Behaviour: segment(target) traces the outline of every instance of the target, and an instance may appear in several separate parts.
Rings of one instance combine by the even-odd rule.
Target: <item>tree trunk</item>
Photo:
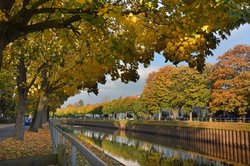
[[[48,116],[47,118],[48,112],[48,97],[45,93],[44,98],[44,105],[42,113],[42,117],[41,122],[39,128],[43,128],[43,126],[42,125],[48,121]]]
[[[162,116],[162,112],[161,107],[158,114],[158,121],[160,121]]]
[[[47,105],[47,123],[49,121],[50,117],[50,107],[51,106]]]
[[[178,109],[172,109],[173,117],[174,122],[177,118],[178,113]]]
[[[3,39],[0,39],[0,69],[1,71],[2,65],[2,59],[4,47],[3,45],[3,41],[1,41]]]
[[[189,112],[189,118],[190,116],[189,121],[192,121],[192,111]]]
[[[42,117],[46,102],[47,98],[47,95],[46,97],[45,92],[41,92],[39,98],[38,105],[36,110],[35,115],[33,119],[32,123],[29,129],[29,131],[36,132],[38,132],[38,128],[41,127],[42,127]]]
[[[17,88],[19,89],[18,92],[18,109],[16,119],[14,134],[14,138],[16,139],[23,140],[24,138],[24,120],[25,114],[27,107],[27,98],[25,93],[27,92],[24,92],[21,88]]]
[[[3,53],[4,49],[6,45],[4,41],[4,32],[1,31],[0,34],[0,71],[2,67]],[[1,29],[1,25],[0,27]]]
[[[209,117],[209,122],[212,122],[212,117]]]
[[[24,118],[27,107],[27,97],[28,91],[26,85],[27,76],[26,75],[26,71],[27,71],[25,67],[24,58],[20,58],[19,60],[19,64],[17,68],[18,69],[17,80],[16,78],[17,83],[18,95],[18,108],[17,112],[15,128],[14,133],[14,138],[19,140],[23,140],[24,138]]]
[[[150,120],[154,120],[152,114],[150,114]]]
[[[41,91],[40,93],[38,102],[36,112],[35,110],[34,118],[30,127],[29,131],[36,132],[38,132],[38,128],[42,128],[43,121],[43,117],[47,108],[47,101],[48,103],[46,89],[49,87],[47,87],[48,85],[47,70],[43,70],[42,73],[42,77],[43,79],[41,85]]]
[[[43,112],[42,119],[42,124],[43,124],[47,122],[48,122],[48,99],[46,99],[46,101]]]
[[[5,48],[10,42],[11,41],[7,41],[6,36],[6,32],[7,28],[4,23],[1,25],[0,26],[0,70],[1,70],[3,63],[3,53]]]
[[[4,107],[3,109],[4,105],[3,107],[4,103],[4,102],[2,98],[1,99],[2,96],[0,94],[0,118],[2,113],[3,115],[4,113]],[[1,89],[0,92],[1,94]]]
[[[136,113],[133,113],[133,120],[137,120],[137,116]]]

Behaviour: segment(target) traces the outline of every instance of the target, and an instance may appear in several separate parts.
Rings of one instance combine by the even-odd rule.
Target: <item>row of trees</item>
[[[131,113],[140,112],[139,104],[138,102],[140,97],[138,96],[131,96],[133,97],[128,97],[116,99],[111,101],[99,103],[97,104],[90,104],[82,106],[81,106],[78,104],[71,105],[70,103],[67,107],[61,109],[57,109],[56,113],[54,114],[57,116],[74,116],[76,115],[83,116],[87,114],[104,114],[109,115],[107,114],[124,113]],[[138,106],[138,108],[135,107]]]
[[[150,1],[102,0],[89,1],[81,0],[72,0],[68,1],[56,0],[6,0],[0,2],[0,100],[1,111],[5,113],[10,110],[16,111],[15,139],[23,139],[24,133],[24,117],[28,109],[33,112],[34,118],[30,130],[35,132],[41,125],[42,115],[44,111],[61,105],[66,98],[83,90],[98,93],[97,83],[105,83],[105,76],[110,75],[113,80],[120,78],[124,82],[135,81],[139,79],[137,71],[139,63],[148,66],[153,58],[155,52],[162,52],[166,59],[176,64],[184,60],[191,66],[196,66],[200,71],[204,66],[205,57],[212,54],[211,50],[215,48],[219,42],[218,35],[224,40],[226,34],[243,24],[249,23],[249,8],[250,2],[246,0],[219,1],[204,0],[182,1],[162,1],[154,0]]]
[[[161,107],[167,110],[171,110],[174,118],[176,118],[177,114],[181,111],[189,111],[191,116],[193,107],[206,107],[209,100],[210,91],[209,84],[206,71],[202,74],[195,70],[196,69],[191,69],[187,67],[177,67],[179,68],[169,66],[162,68],[157,72],[151,73],[148,77],[146,85],[142,96],[143,100],[146,104],[147,109],[152,113],[157,112],[161,112]]]
[[[79,106],[77,112],[72,112],[78,108],[76,107],[71,107],[71,111],[68,107],[57,111],[57,115],[79,114],[78,115],[89,113],[98,113],[94,110],[99,109],[101,114],[126,113],[134,113],[138,116],[148,116],[157,113],[159,114],[159,119],[161,119],[161,113],[163,109],[171,111],[175,119],[178,112],[186,113],[190,112],[190,120],[192,120],[192,112],[195,107],[204,107],[208,108],[213,112],[224,111],[229,112],[233,112],[237,115],[243,115],[247,113],[247,110],[250,104],[249,96],[250,88],[250,67],[250,46],[243,45],[239,45],[218,58],[218,62],[214,65],[207,65],[204,72],[200,73],[195,69],[183,66],[181,67],[167,66],[162,68],[158,71],[149,74],[143,93],[137,97],[128,97],[94,105],[88,105],[81,108]]]

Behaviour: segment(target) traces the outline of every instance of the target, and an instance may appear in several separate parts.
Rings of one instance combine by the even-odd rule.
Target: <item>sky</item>
[[[144,86],[146,82],[147,75],[152,72],[157,70],[164,66],[165,66],[171,63],[165,63],[165,59],[162,55],[156,54],[154,60],[148,68],[144,68],[143,66],[140,66],[138,72],[141,78],[136,83],[132,82],[127,84],[123,83],[119,80],[113,81],[108,77],[105,85],[99,85],[99,92],[98,97],[92,93],[88,94],[87,92],[82,92],[71,97],[66,101],[64,102],[63,107],[69,104],[77,103],[77,102],[82,99],[85,105],[88,104],[92,104],[99,103],[105,101],[109,101],[120,97],[131,96],[135,96],[140,95],[143,91]],[[238,44],[243,44],[250,45],[250,24],[244,25],[235,30],[231,32],[231,35],[227,37],[227,40],[222,40],[218,47],[213,51],[214,56],[206,58],[206,63],[217,63],[217,57],[224,54],[224,53],[232,48]]]

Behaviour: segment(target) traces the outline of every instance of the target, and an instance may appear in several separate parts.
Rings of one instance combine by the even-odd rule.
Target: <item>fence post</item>
[[[58,149],[57,147],[58,155],[58,165],[61,166],[66,166],[67,164],[67,159],[66,150],[66,146],[63,144],[58,144]]]
[[[57,131],[57,139],[58,137],[57,141],[57,145],[60,144],[60,132]]]
[[[58,132],[54,127],[55,137],[55,146],[57,149],[58,141]]]
[[[71,166],[76,166],[76,147],[72,144],[71,158]]]
[[[50,130],[52,142],[52,149],[54,154],[57,153],[56,145],[55,140],[55,131],[51,122],[49,123],[50,125]]]
[[[65,138],[66,137],[62,136],[62,144],[65,144]]]

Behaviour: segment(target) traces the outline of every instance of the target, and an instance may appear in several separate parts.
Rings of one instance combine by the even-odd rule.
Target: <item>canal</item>
[[[185,139],[179,139],[172,137],[136,132],[129,132],[111,129],[86,126],[80,126],[66,125],[67,128],[81,139],[104,151],[107,154],[124,164],[130,166],[155,166],[160,165],[164,166],[171,165],[209,165],[213,166],[240,165],[250,165],[249,148],[226,145],[222,145],[211,143],[205,143],[201,141],[193,141]]]

